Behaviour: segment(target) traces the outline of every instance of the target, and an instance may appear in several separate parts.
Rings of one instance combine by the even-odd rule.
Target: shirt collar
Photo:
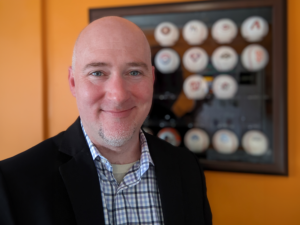
[[[146,138],[144,134],[140,128],[139,135],[141,150],[140,167],[139,176],[142,176],[148,169],[151,163],[154,167],[154,164],[150,154],[149,149]],[[109,161],[103,156],[101,154],[96,147],[92,142],[85,131],[85,130],[81,121],[80,121],[82,129],[83,132],[88,145],[92,156],[93,160],[101,161],[105,165],[108,170],[112,172],[112,167]]]

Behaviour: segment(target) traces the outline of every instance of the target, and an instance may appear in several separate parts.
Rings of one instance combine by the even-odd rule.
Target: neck
[[[97,142],[93,142],[96,147],[103,157],[104,156],[110,163],[115,164],[126,164],[134,162],[140,159],[141,153],[139,137],[139,130],[137,130],[133,136],[128,142],[123,145],[119,147],[111,146],[107,145],[106,143],[102,141],[101,143]]]

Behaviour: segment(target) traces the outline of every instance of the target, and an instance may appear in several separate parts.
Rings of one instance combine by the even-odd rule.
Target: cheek
[[[135,90],[134,95],[139,103],[144,105],[141,106],[148,108],[150,107],[152,103],[153,91],[153,86],[151,82],[151,84],[148,82],[144,82],[146,83],[142,83],[136,86]]]
[[[81,81],[77,87],[76,94],[77,104],[83,107],[93,107],[93,106],[97,108],[97,107],[96,103],[100,101],[98,100],[101,99],[103,95],[104,94],[103,89],[101,86],[93,84],[92,82],[86,81]]]

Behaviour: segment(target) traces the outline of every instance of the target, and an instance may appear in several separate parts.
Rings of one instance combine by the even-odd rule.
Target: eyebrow
[[[146,63],[140,62],[131,62],[126,64],[129,66],[138,67],[142,67],[147,70],[148,70],[148,67]]]
[[[103,62],[93,62],[91,63],[90,63],[84,66],[86,67],[83,68],[83,72],[84,71],[89,68],[94,67],[103,67],[110,66],[110,64]]]

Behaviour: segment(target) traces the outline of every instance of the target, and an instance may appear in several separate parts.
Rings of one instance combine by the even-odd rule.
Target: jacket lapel
[[[151,135],[145,133],[146,138],[148,143],[150,153],[155,166],[156,176],[160,194],[165,224],[179,225],[184,224],[184,210],[182,209],[183,203],[183,199],[181,177],[181,173],[179,165],[181,160],[176,156],[177,161],[172,161],[169,156],[176,154],[167,143],[164,142],[155,138]]]
[[[100,186],[96,169],[88,146],[82,131],[79,118],[65,133],[60,147],[60,151],[71,156],[71,159],[59,167],[60,173],[68,193],[78,225],[93,224],[104,224],[104,219],[102,202]]]

